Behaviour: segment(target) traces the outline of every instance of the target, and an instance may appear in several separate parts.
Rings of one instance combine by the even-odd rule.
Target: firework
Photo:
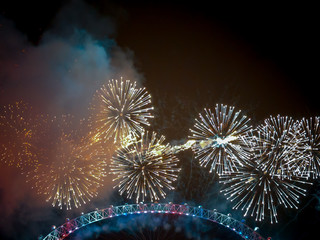
[[[219,174],[236,171],[238,165],[242,165],[249,157],[249,149],[247,149],[247,145],[244,140],[244,137],[251,128],[249,124],[250,119],[240,113],[242,111],[235,112],[234,107],[228,107],[225,105],[219,105],[217,104],[214,113],[209,109],[204,109],[204,114],[199,113],[199,119],[195,119],[194,129],[190,129],[192,136],[188,137],[196,142],[191,146],[201,166],[206,166],[210,165],[210,172],[215,171]]]
[[[172,150],[171,150],[173,154],[176,154],[182,151],[184,151],[191,148],[195,142],[195,140],[188,140],[187,142],[181,145],[178,145],[172,146]]]
[[[256,221],[261,221],[265,219],[265,216],[269,216],[271,223],[278,222],[277,209],[279,205],[283,205],[286,208],[298,208],[299,200],[300,196],[305,196],[306,192],[305,185],[310,184],[294,176],[284,179],[282,176],[270,174],[270,172],[262,169],[256,164],[252,162],[252,164],[239,167],[239,171],[231,173],[227,175],[220,176],[220,182],[223,183],[223,189],[221,190],[227,197],[227,199],[234,203],[233,209],[240,209],[245,212],[244,216],[250,215],[255,218]]]
[[[119,181],[117,185],[119,187],[119,191],[121,195],[125,192],[130,199],[135,195],[136,200],[138,203],[140,198],[144,201],[145,197],[149,197],[151,201],[158,200],[160,199],[160,195],[164,199],[166,194],[163,189],[164,187],[170,190],[173,190],[172,182],[177,179],[177,175],[180,169],[177,165],[179,160],[173,155],[169,144],[163,145],[164,138],[162,135],[158,140],[155,133],[153,131],[151,139],[147,131],[141,135],[141,139],[126,147],[118,149],[112,158],[112,162],[110,167],[111,171],[111,174],[117,175],[114,181]]]
[[[121,80],[111,80],[105,87],[105,85],[95,94],[91,109],[93,113],[91,119],[92,130],[95,141],[105,141],[112,137],[115,143],[131,134],[140,134],[144,131],[143,126],[149,126],[148,120],[153,117],[150,112],[154,108],[150,106],[151,102],[151,97],[145,89],[146,88],[136,88],[136,82],[133,83],[129,80],[123,81],[121,77]]]
[[[300,165],[298,165],[297,169],[300,175],[310,177],[316,178],[320,176],[320,128],[319,124],[320,120],[319,117],[313,117],[315,118],[305,119],[304,117],[300,123],[300,127],[302,128],[304,134],[305,134],[307,142],[306,145],[306,149],[304,161],[302,161]]]
[[[284,117],[279,115],[276,117],[272,117],[265,119],[264,124],[258,125],[256,132],[257,137],[255,146],[253,146],[253,151],[263,171],[267,171],[272,175],[280,175],[285,178],[296,175],[300,165],[305,165],[306,157],[305,158],[306,140],[305,136],[298,123],[290,117]]]
[[[36,142],[37,134],[35,134],[37,127],[36,121],[32,117],[32,108],[27,104],[21,101],[3,107],[0,111],[0,161],[4,162],[10,166],[15,166],[21,168],[28,166],[36,166],[38,161],[35,150],[34,145],[35,140]]]
[[[47,137],[46,145],[41,152],[42,160],[37,169],[27,174],[27,178],[39,194],[46,196],[46,200],[56,206],[69,210],[73,207],[78,207],[84,204],[97,195],[97,189],[103,185],[103,179],[106,175],[106,150],[100,145],[91,143],[88,138],[79,136],[69,127],[70,117],[63,116],[62,118],[52,120],[54,124],[52,135]]]

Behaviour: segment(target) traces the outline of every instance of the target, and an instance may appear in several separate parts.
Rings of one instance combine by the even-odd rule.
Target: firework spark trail
[[[201,166],[207,167],[210,164],[210,172],[215,171],[219,174],[236,171],[238,165],[241,165],[246,162],[249,157],[249,153],[250,149],[247,149],[247,145],[243,139],[245,135],[252,127],[249,125],[250,119],[240,113],[242,111],[234,112],[235,108],[217,104],[213,113],[210,109],[204,109],[204,115],[199,114],[199,119],[195,119],[194,129],[190,129],[192,134],[189,138],[196,141],[192,146],[192,148],[195,153],[196,157],[199,161]]]
[[[171,150],[173,154],[176,154],[182,151],[184,151],[188,149],[192,148],[193,144],[195,144],[196,141],[194,140],[188,140],[186,143],[179,145],[172,146]]]
[[[112,79],[106,86],[104,85],[101,89],[97,91],[92,102],[92,108],[91,106],[92,115],[90,119],[92,127],[93,135],[101,141],[105,141],[112,137],[115,142],[119,142],[123,138],[131,134],[135,134],[137,135],[141,134],[144,130],[143,126],[149,126],[148,118],[153,118],[150,112],[154,108],[150,106],[151,102],[151,95],[143,88],[136,88],[136,82],[133,83],[129,80],[123,81],[121,77],[120,81]]]
[[[250,215],[255,218],[256,221],[260,221],[264,220],[266,216],[269,216],[271,223],[278,222],[277,206],[282,205],[286,208],[298,208],[299,198],[306,195],[306,191],[305,187],[308,183],[297,177],[293,177],[285,179],[279,176],[270,175],[270,172],[263,170],[256,164],[252,163],[251,165],[244,165],[240,167],[238,172],[234,172],[227,175],[220,176],[220,183],[223,183],[223,189],[220,191],[227,196],[227,199],[234,203],[233,209],[240,209],[245,212],[244,216]]]
[[[164,145],[162,144],[165,139],[163,135],[158,139],[155,132],[152,133],[151,138],[147,131],[141,135],[140,141],[136,141],[126,147],[118,149],[112,158],[112,162],[110,168],[110,173],[118,176],[113,180],[118,182],[119,191],[121,195],[125,192],[128,198],[131,199],[134,195],[137,203],[141,197],[143,202],[146,196],[152,201],[160,199],[160,196],[165,199],[166,194],[163,189],[164,187],[170,190],[174,189],[172,183],[177,180],[177,175],[180,170],[178,166],[178,160],[172,153],[170,144]]]
[[[262,167],[262,170],[268,172],[272,175],[276,175],[285,178],[287,178],[293,175],[297,175],[297,170],[299,165],[305,165],[306,159],[305,151],[307,140],[301,129],[298,122],[289,117],[284,117],[279,115],[276,117],[272,117],[265,119],[264,123],[258,126],[256,130],[257,137],[255,146],[253,147],[253,151],[257,160]]]
[[[46,201],[51,201],[53,206],[57,206],[69,210],[73,207],[78,207],[86,203],[98,194],[97,189],[103,185],[103,179],[106,175],[106,149],[99,144],[91,143],[86,136],[80,138],[76,133],[69,129],[70,119],[68,116],[62,116],[62,118],[55,118],[51,122],[57,127],[54,132],[58,134],[52,138],[42,151],[42,161],[34,171],[30,171],[27,175],[27,181],[31,183],[36,190],[38,194],[46,196]]]
[[[304,118],[300,121],[299,125],[306,137],[307,141],[306,146],[305,161],[300,162],[300,163],[297,168],[298,172],[298,174],[304,176],[308,177],[317,178],[320,176],[320,124],[319,126],[320,118],[318,117],[311,118],[309,119]]]
[[[10,166],[15,166],[19,168],[23,168],[29,166],[36,167],[38,160],[36,154],[36,150],[34,145],[38,137],[36,133],[37,129],[37,122],[32,116],[32,107],[22,101],[18,102],[5,106],[0,110],[0,160]]]

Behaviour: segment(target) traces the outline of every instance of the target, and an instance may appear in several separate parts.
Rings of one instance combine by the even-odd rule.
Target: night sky
[[[279,4],[270,2],[250,4],[236,3],[209,3],[210,1],[118,1],[45,1],[41,2],[12,0],[1,4],[0,9],[0,106],[22,99],[41,112],[56,115],[72,113],[76,118],[86,118],[88,106],[95,90],[108,80],[122,77],[136,81],[150,92],[155,110],[150,129],[165,135],[168,142],[181,143],[186,141],[195,119],[204,107],[212,108],[218,103],[234,106],[251,118],[255,127],[271,115],[290,116],[298,120],[303,117],[320,116],[318,94],[319,68],[317,63],[319,48],[318,25],[316,7],[302,3]],[[62,211],[54,208],[33,192],[18,169],[0,164],[0,212],[2,216],[0,223],[0,239],[35,239],[40,235],[49,233],[51,225],[61,225],[66,217],[73,218],[83,211],[88,212],[94,209],[127,202],[113,190],[109,177],[105,186],[91,203],[73,211]],[[320,182],[316,182],[308,190],[308,195],[302,199],[298,210],[279,210],[279,224],[257,223],[248,218],[247,222],[252,227],[258,226],[262,235],[277,240],[309,239],[318,232],[317,227],[320,222]],[[231,210],[231,206],[223,196],[219,195],[219,185],[214,178],[190,161],[192,154],[190,150],[178,155],[184,164],[183,168],[186,174],[178,181],[176,192],[169,194],[168,199],[178,203],[187,202],[201,205],[209,209],[215,208],[224,213],[231,212],[235,218],[241,219],[241,212]],[[195,168],[191,175],[190,167]],[[188,188],[183,187],[189,182]]]

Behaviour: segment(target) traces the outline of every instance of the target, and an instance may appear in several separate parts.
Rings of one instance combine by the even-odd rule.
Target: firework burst
[[[36,121],[32,117],[32,108],[27,104],[21,101],[3,107],[0,111],[0,160],[10,166],[15,166],[21,168],[28,166],[36,166],[38,161],[35,149],[34,144],[37,138],[37,134],[35,134],[37,127]]]
[[[250,119],[240,113],[242,111],[235,112],[234,107],[229,107],[225,105],[219,105],[217,104],[213,113],[210,109],[204,109],[204,114],[199,113],[199,119],[195,119],[194,129],[190,129],[192,134],[189,138],[196,141],[192,146],[192,148],[195,153],[196,157],[199,161],[201,166],[210,166],[210,172],[215,171],[219,174],[236,171],[238,165],[242,165],[249,157],[249,150],[245,141],[244,140],[245,135],[252,127],[249,125]]]
[[[303,165],[304,167],[306,161],[306,157],[305,153],[307,140],[301,128],[299,128],[299,123],[290,117],[284,117],[279,115],[276,117],[272,117],[265,119],[264,124],[259,125],[256,130],[256,143],[252,148],[256,158],[261,166],[262,170],[269,172],[272,176],[278,175],[287,178],[293,175],[297,175],[298,173],[299,166]]]
[[[103,185],[103,179],[106,175],[106,150],[101,145],[91,143],[88,138],[84,137],[80,138],[76,133],[66,127],[70,124],[69,117],[64,116],[60,119],[55,118],[51,123],[55,123],[56,128],[50,143],[41,151],[42,160],[37,169],[28,173],[27,178],[39,194],[46,196],[46,200],[56,206],[69,210],[73,207],[78,207],[84,204],[97,195],[97,189]]]
[[[163,146],[164,137],[162,136],[158,139],[153,131],[151,138],[146,131],[141,137],[141,139],[123,148],[118,149],[112,159],[111,167],[111,174],[117,175],[114,181],[120,181],[117,185],[119,187],[119,191],[121,195],[125,192],[130,200],[134,195],[138,203],[140,198],[144,201],[145,197],[149,197],[151,201],[158,200],[160,199],[160,195],[164,199],[166,194],[163,189],[164,187],[170,190],[173,190],[172,182],[177,180],[177,176],[180,169],[177,165],[179,160],[172,154],[172,150],[169,144]]]
[[[301,122],[300,121],[300,126],[307,139],[306,145],[306,149],[304,161],[300,162],[303,164],[298,165],[297,169],[300,175],[308,177],[312,176],[310,177],[316,178],[320,176],[320,124],[319,126],[320,118],[318,117],[311,118],[309,119],[303,118]]]
[[[260,221],[264,220],[266,216],[269,216],[271,223],[278,222],[278,218],[277,209],[279,205],[283,205],[286,208],[298,208],[299,200],[300,196],[305,196],[306,192],[305,185],[310,184],[294,176],[285,179],[281,176],[269,174],[270,172],[263,170],[254,163],[250,165],[244,165],[238,168],[239,171],[220,176],[220,182],[223,183],[223,189],[220,191],[227,196],[227,199],[234,203],[233,209],[240,209],[245,212],[244,216],[254,216],[256,221]]]
[[[154,108],[150,106],[151,102],[151,95],[143,88],[136,88],[136,82],[133,83],[129,80],[123,81],[121,77],[121,80],[111,80],[105,87],[105,85],[99,90],[96,93],[93,100],[91,109],[93,113],[90,119],[93,133],[93,138],[97,141],[105,141],[112,137],[115,143],[131,134],[140,134],[144,131],[143,126],[149,126],[148,120],[153,117],[150,112]]]

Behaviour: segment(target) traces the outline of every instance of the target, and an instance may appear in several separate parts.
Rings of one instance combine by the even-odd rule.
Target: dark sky
[[[315,85],[319,81],[318,60],[318,15],[315,6],[304,3],[290,4],[271,2],[249,4],[239,3],[213,3],[207,1],[89,1],[78,3],[78,1],[20,1],[12,0],[1,4],[0,9],[0,64],[0,104],[4,105],[19,97],[24,97],[43,111],[58,114],[69,112],[80,117],[85,116],[84,106],[97,86],[106,79],[119,78],[120,73],[139,82],[151,93],[155,109],[155,118],[152,124],[153,129],[165,135],[169,141],[186,139],[197,115],[205,107],[213,107],[218,103],[233,105],[253,119],[253,125],[258,124],[271,115],[287,115],[296,119],[320,115],[318,95],[319,87]],[[263,233],[282,240],[306,239],[318,231],[313,227],[319,224],[318,200],[314,196],[319,185],[315,185],[308,196],[302,201],[300,210],[283,213],[285,221],[276,226],[262,225]],[[34,219],[40,222],[38,214],[33,212],[34,217],[26,217],[32,210],[31,202],[20,203],[24,199],[32,200],[32,196],[23,197],[20,193],[13,201],[18,203],[8,206],[13,211],[6,211],[11,227],[19,227],[18,233],[27,226],[23,221],[33,221],[25,239],[37,232]],[[55,64],[67,65],[74,60],[74,55],[78,56],[79,63],[88,68],[79,68],[72,77],[82,79],[71,82],[67,80],[55,82],[59,77],[63,78],[68,73],[55,68]],[[47,230],[61,216],[65,214],[50,210],[41,226],[47,224]],[[2,187],[0,192],[1,202],[11,202],[7,188]],[[3,229],[3,239],[22,239],[16,234],[11,238],[7,238],[6,224],[2,221],[0,231]],[[12,214],[20,213],[16,221],[12,221]],[[6,185],[10,184],[9,177],[2,177]],[[15,172],[11,169],[8,175],[14,176]],[[73,33],[75,29],[80,33],[75,37]],[[13,189],[19,189],[17,180]],[[91,63],[97,59],[99,64]],[[75,65],[70,64],[70,68],[74,69]],[[109,52],[111,46],[116,49]],[[61,59],[57,53],[63,53]],[[198,198],[195,202],[202,202]]]

